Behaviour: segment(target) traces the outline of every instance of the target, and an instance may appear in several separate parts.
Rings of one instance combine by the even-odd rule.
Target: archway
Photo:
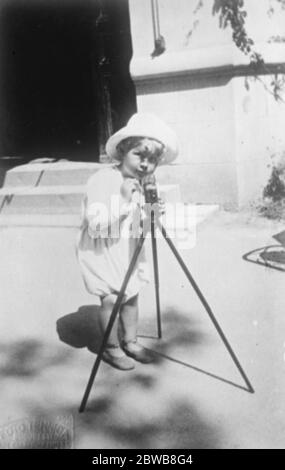
[[[0,9],[0,41],[1,45],[0,108],[1,125],[0,134],[0,159],[20,164],[41,157],[63,158],[82,161],[98,161],[108,135],[124,124],[136,109],[135,90],[129,75],[129,62],[132,54],[128,4],[127,0],[18,0],[3,0]]]

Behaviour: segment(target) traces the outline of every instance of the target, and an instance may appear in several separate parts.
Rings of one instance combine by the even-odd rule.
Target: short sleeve
[[[118,198],[120,195],[120,188],[122,183],[122,179],[121,175],[119,171],[113,168],[105,168],[107,169],[100,170],[90,177],[87,183],[86,193],[87,199],[87,204],[89,205],[93,203],[103,203],[107,205],[110,204],[112,196],[117,195]]]
[[[85,215],[88,225],[88,229],[89,235],[93,238],[104,237],[108,237],[109,227],[115,223],[120,224],[119,220],[121,216],[127,216],[132,207],[126,207],[126,205],[121,196],[120,190],[122,182],[122,177],[119,171],[113,168],[110,168],[99,171],[91,176],[87,182]]]

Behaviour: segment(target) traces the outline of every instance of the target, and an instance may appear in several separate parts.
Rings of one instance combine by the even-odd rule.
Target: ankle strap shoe
[[[149,351],[143,347],[135,340],[136,341],[124,342],[122,344],[122,348],[126,355],[134,359],[139,362],[147,364],[153,362],[154,358],[153,354]]]
[[[125,371],[134,369],[135,367],[134,361],[130,358],[125,355],[122,350],[122,355],[118,356],[112,354],[111,350],[107,349],[103,352],[102,359],[102,360],[110,365],[115,368],[121,370]]]

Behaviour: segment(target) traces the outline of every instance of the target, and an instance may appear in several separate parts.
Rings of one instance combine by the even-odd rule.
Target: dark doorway
[[[39,157],[65,158],[72,160],[99,160],[99,156],[110,133],[123,125],[136,110],[135,90],[129,75],[129,64],[132,54],[130,30],[128,0],[2,0],[0,7],[0,42],[1,46],[0,91],[0,115],[1,119],[0,138],[0,158],[4,161],[9,156],[13,162],[23,163]]]

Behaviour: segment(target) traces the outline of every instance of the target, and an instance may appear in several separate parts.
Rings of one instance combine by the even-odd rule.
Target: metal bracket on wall
[[[160,31],[160,27],[159,8],[158,0],[151,0],[152,20],[153,25],[154,43],[154,50],[151,54],[151,57],[154,58],[160,55],[165,52],[166,48],[165,38],[161,35]]]

